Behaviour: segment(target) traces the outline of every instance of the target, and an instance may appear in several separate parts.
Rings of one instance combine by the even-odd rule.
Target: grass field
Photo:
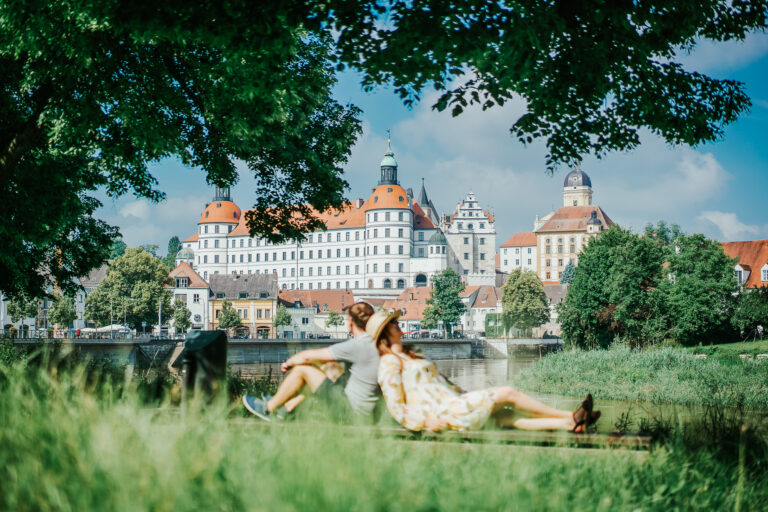
[[[610,349],[589,351],[567,350],[544,357],[524,370],[515,380],[517,386],[530,391],[578,396],[591,392],[597,398],[623,400],[638,400],[656,403],[714,406],[730,406],[768,410],[768,361],[740,360],[738,355],[744,348],[723,349],[718,346],[698,347],[694,350],[668,348],[633,350],[625,346],[616,346]],[[707,348],[718,355],[697,360],[693,354],[706,352]]]

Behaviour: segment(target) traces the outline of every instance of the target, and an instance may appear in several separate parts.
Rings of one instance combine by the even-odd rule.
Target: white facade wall
[[[537,248],[535,244],[530,246],[506,247],[500,247],[500,270],[506,273],[516,269],[533,272],[537,272]]]
[[[494,223],[480,206],[474,194],[470,192],[462,202],[458,204],[450,223],[443,227],[451,252],[448,264],[461,275],[478,274],[495,274],[495,266],[496,231]]]

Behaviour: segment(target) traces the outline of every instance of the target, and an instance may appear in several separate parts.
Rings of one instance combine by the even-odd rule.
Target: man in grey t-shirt
[[[365,325],[374,311],[368,303],[358,302],[346,309],[348,326],[354,338],[320,349],[305,350],[293,355],[281,365],[281,369],[289,372],[273,397],[266,401],[247,395],[243,397],[244,405],[249,411],[263,419],[270,421],[270,415],[284,407],[287,412],[291,412],[307,398],[303,390],[308,390],[331,409],[334,417],[341,421],[347,420],[350,415],[371,416],[380,394],[377,378],[379,355],[373,340],[365,331]],[[317,363],[345,362],[350,364],[347,373],[338,378],[330,371],[325,373],[316,366]]]

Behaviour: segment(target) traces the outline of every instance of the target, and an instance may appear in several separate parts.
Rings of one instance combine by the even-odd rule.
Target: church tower
[[[563,186],[563,206],[588,206],[592,205],[592,189],[591,180],[588,175],[577,167],[577,168],[569,173],[565,178]]]

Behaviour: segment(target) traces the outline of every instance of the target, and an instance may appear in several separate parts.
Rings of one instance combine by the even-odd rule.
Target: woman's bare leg
[[[497,408],[502,407],[507,404],[511,404],[517,409],[529,412],[541,418],[554,418],[567,419],[573,422],[573,412],[555,409],[509,386],[504,386],[499,389],[498,393],[499,399],[496,404]]]
[[[544,430],[572,430],[576,424],[572,419],[560,418],[520,418],[512,422],[512,426],[518,429],[525,430],[539,431]]]
[[[306,397],[303,393],[294,397],[287,401],[284,405],[287,411],[291,412],[299,405],[304,401]]]

